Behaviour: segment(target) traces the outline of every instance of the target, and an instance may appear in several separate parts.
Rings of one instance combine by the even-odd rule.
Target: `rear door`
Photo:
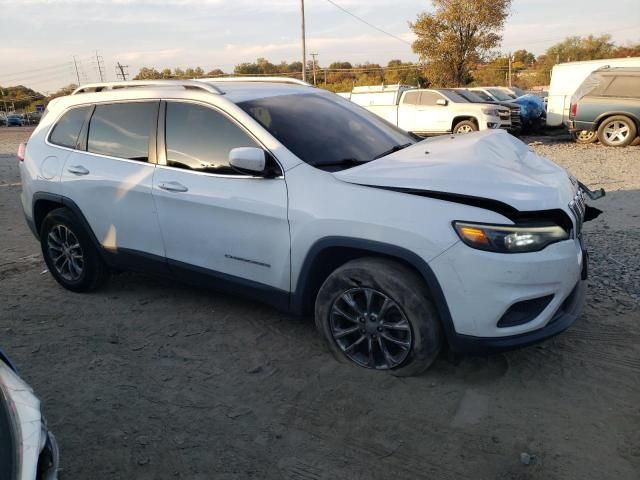
[[[239,147],[262,147],[248,131],[223,112],[209,105],[178,100],[163,102],[160,124],[165,117],[164,128],[160,127],[159,150],[159,164],[154,175],[153,189],[169,264],[176,274],[193,275],[195,279],[201,275],[241,284],[245,287],[263,290],[267,287],[285,292],[289,291],[289,265],[290,243],[287,209],[287,191],[284,177],[266,178],[243,175],[230,168],[228,161],[229,150]]]
[[[101,104],[96,105],[88,125],[84,129],[77,149],[67,157],[61,179],[61,194],[76,203],[86,218],[98,241],[107,249],[115,253],[125,253],[144,252],[162,258],[164,254],[159,225],[151,192],[155,158],[155,139],[159,101],[140,101],[136,102]]]

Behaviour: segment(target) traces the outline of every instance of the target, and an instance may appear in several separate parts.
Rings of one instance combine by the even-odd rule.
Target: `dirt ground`
[[[612,149],[596,145],[578,146],[563,136],[526,138],[536,150],[573,171],[586,185],[605,187],[610,193],[597,206],[606,213],[586,226],[593,261],[585,313],[567,332],[537,346],[485,358],[465,358],[458,366],[441,359],[421,377],[402,379],[337,363],[326,350],[309,318],[300,319],[278,313],[269,307],[165,280],[129,273],[116,276],[105,290],[84,296],[65,291],[46,273],[39,246],[25,226],[19,201],[20,183],[14,152],[30,129],[0,129],[0,345],[13,358],[44,404],[44,411],[61,447],[63,479],[391,479],[640,479],[640,147]],[[520,461],[523,452],[532,456],[529,466]]]

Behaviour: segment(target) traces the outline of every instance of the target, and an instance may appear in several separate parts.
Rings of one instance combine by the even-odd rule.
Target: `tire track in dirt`
[[[15,260],[0,264],[0,280],[4,280],[36,268],[44,266],[44,262],[39,254],[35,254],[22,257]]]

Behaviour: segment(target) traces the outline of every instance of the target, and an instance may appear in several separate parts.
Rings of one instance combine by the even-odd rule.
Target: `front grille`
[[[568,206],[574,217],[575,225],[575,236],[576,238],[580,236],[582,232],[582,228],[586,209],[586,195],[582,188],[578,188],[575,195],[573,200],[569,204]]]
[[[505,111],[501,110],[497,113],[499,113],[499,118],[502,120],[506,120],[510,118],[510,113],[509,111]]]
[[[513,107],[515,108],[510,109],[510,113],[512,126],[521,126],[520,109],[519,107]]]

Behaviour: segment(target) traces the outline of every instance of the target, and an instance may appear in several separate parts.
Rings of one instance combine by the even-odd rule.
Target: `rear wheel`
[[[577,144],[589,144],[594,143],[597,139],[597,132],[589,130],[581,130],[573,133],[573,138]]]
[[[454,126],[453,133],[456,134],[464,134],[473,132],[478,131],[478,127],[475,122],[469,120],[461,121]]]
[[[79,292],[84,292],[96,289],[104,284],[109,277],[109,269],[100,256],[89,235],[73,213],[66,208],[59,208],[49,213],[43,221],[40,232],[40,239],[43,256],[49,270],[58,283],[68,290]]]
[[[606,119],[602,122],[598,130],[598,137],[601,143],[608,146],[615,147],[623,147],[629,145],[636,137],[637,131],[635,123],[627,117],[622,115],[618,115]]]
[[[428,368],[439,353],[442,343],[442,336],[440,323],[423,281],[415,272],[401,264],[386,259],[364,258],[349,262],[332,273],[323,284],[316,299],[315,314],[316,325],[327,341],[329,348],[338,360],[351,363],[366,368],[386,371],[399,376],[416,375]]]

